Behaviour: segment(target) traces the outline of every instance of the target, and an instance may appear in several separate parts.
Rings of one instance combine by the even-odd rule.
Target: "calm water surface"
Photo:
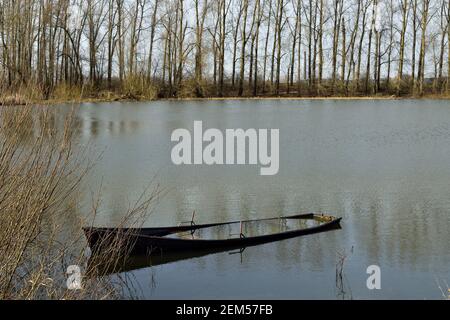
[[[103,186],[101,210],[96,220],[97,225],[115,225],[150,182],[158,183],[169,192],[155,204],[146,226],[172,225],[189,219],[195,209],[197,223],[269,217],[305,212],[324,212],[343,217],[342,230],[303,237],[246,249],[241,254],[217,253],[173,262],[129,271],[139,294],[147,298],[280,298],[373,299],[388,298],[441,299],[442,295],[438,283],[450,282],[450,106],[449,100],[353,101],[323,101],[264,100],[260,101],[212,101],[82,104],[77,111],[81,141],[95,146],[96,152],[103,151],[103,155],[88,178],[83,204],[88,205],[92,192]],[[194,120],[202,120],[204,128],[280,128],[280,170],[276,176],[259,176],[259,166],[174,166],[170,160],[172,130],[184,127],[192,131]],[[368,290],[366,286],[366,268],[373,264],[380,265],[382,290]],[[346,255],[343,280],[336,282],[336,263],[342,254]]]

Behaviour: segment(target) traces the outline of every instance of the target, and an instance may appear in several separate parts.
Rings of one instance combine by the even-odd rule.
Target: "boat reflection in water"
[[[238,254],[244,252],[245,248],[223,248],[221,249],[209,249],[189,251],[184,251],[161,253],[163,252],[148,254],[132,254],[122,258],[122,262],[113,265],[111,264],[96,264],[89,260],[89,263],[92,263],[95,268],[95,276],[103,276],[132,271],[150,267],[153,267],[170,263],[202,257],[209,255],[230,251],[229,254]]]
[[[117,229],[111,228],[84,228],[91,250],[107,250],[107,246],[116,245],[118,240],[125,245],[127,254],[124,254],[121,263],[95,264],[96,274],[104,275],[134,270],[146,267],[160,265],[177,261],[200,257],[221,252],[241,253],[245,248],[258,245],[306,235],[340,229],[340,218],[319,214],[313,213],[274,218],[199,225],[195,225],[192,221],[191,225],[165,228],[140,228]]]

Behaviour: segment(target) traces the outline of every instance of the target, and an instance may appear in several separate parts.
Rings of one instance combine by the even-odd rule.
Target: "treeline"
[[[0,85],[2,92],[33,92],[45,99],[64,94],[80,94],[97,95],[111,92],[132,98],[289,95],[294,96],[370,95],[381,94],[398,95],[447,94],[450,90],[450,9],[449,0],[23,0],[0,0]]]

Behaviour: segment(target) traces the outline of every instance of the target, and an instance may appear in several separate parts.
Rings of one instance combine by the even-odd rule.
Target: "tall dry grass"
[[[106,277],[99,277],[96,273],[96,265],[114,265],[124,262],[126,255],[124,237],[112,239],[112,246],[100,252],[90,252],[81,228],[87,224],[77,211],[79,189],[84,178],[94,164],[87,156],[86,147],[77,145],[74,136],[76,129],[74,112],[70,112],[64,119],[63,128],[55,118],[59,116],[54,109],[48,107],[26,106],[2,106],[0,112],[0,299],[112,299],[127,296],[127,281],[116,277],[114,281]],[[121,224],[138,226],[145,220],[153,200],[158,192],[156,188],[145,190],[138,203],[127,212]],[[66,287],[68,265],[78,265],[82,271],[82,288],[78,290],[70,290]],[[98,208],[94,201],[90,217],[95,217]]]

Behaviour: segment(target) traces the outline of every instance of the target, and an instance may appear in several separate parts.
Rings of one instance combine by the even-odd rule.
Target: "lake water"
[[[166,101],[145,103],[125,102],[80,105],[77,111],[81,142],[95,145],[95,152],[104,152],[88,177],[84,200],[87,206],[92,192],[103,186],[101,208],[96,225],[115,225],[147,185],[159,183],[166,193],[155,205],[145,226],[164,226],[190,220],[194,209],[197,223],[260,218],[307,212],[325,212],[343,218],[342,229],[249,248],[240,253],[223,252],[185,259],[150,267],[144,263],[128,273],[140,295],[146,298],[204,298],[397,299],[439,299],[443,296],[438,286],[450,281],[450,105],[448,100],[231,100],[227,101]],[[204,128],[278,128],[280,132],[280,172],[273,176],[259,176],[259,166],[234,165],[230,166],[174,166],[171,161],[171,132],[177,128],[186,128],[192,131],[194,120],[202,120]],[[381,269],[381,290],[369,290],[366,285],[368,265],[378,265]],[[346,255],[342,279],[336,279],[336,264],[342,255]]]

